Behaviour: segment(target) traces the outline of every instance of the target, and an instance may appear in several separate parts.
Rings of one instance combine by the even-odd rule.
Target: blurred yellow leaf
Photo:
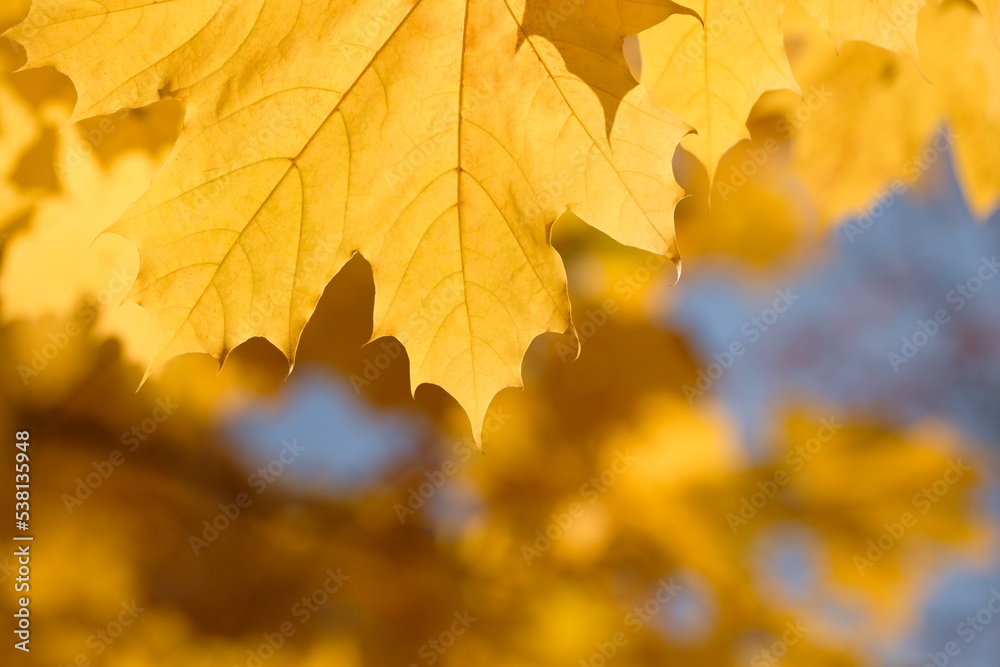
[[[986,17],[988,24],[992,26],[994,33],[994,38],[1000,46],[1000,1],[996,0],[973,0],[974,4],[978,7],[982,14]]]
[[[916,65],[918,61],[917,44],[917,31],[918,15],[924,4],[924,0],[855,0],[846,2],[841,0],[800,0],[802,5],[815,19],[823,30],[827,33],[838,50],[845,41],[863,41],[903,55]]]
[[[971,209],[976,216],[985,220],[1000,204],[1000,47],[994,30],[1000,26],[996,2],[980,2],[980,7],[989,7],[992,13],[978,13],[962,3],[952,2],[944,5],[935,16],[926,39],[922,44],[928,75],[937,84],[933,89],[949,118],[954,136],[954,152],[957,175]]]
[[[821,95],[808,116],[797,119],[792,115],[795,107],[789,107],[789,128],[792,132],[789,171],[803,182],[822,224],[834,223],[860,212],[874,199],[881,197],[884,205],[910,187],[930,167],[919,157],[941,121],[940,107],[929,93],[931,86],[910,63],[898,55],[867,44],[850,43],[843,45],[838,55],[804,12],[792,3],[785,13],[791,60],[797,78],[804,89],[820,91]],[[889,187],[895,178],[900,181],[894,192]],[[933,30],[933,19],[922,24]]]
[[[929,5],[922,13],[920,45],[928,81],[903,58],[864,44],[847,44],[836,56],[805,14],[791,5],[785,15],[791,59],[796,76],[805,89],[823,90],[825,98],[802,123],[791,117],[791,150],[790,173],[803,181],[822,224],[860,215],[870,224],[897,198],[916,187],[949,152],[954,156],[958,178],[972,212],[980,218],[988,217],[1000,200],[1000,170],[997,166],[1000,108],[1000,49],[993,38],[987,17],[962,2]],[[785,112],[791,114],[793,108],[786,103]]]
[[[40,127],[30,109],[7,83],[0,78],[0,230],[4,230],[10,223],[30,206],[30,196],[26,193],[22,192],[12,178],[18,167],[25,151],[37,141],[40,135]]]
[[[61,134],[57,154],[59,165],[77,159],[75,168],[64,167],[60,193],[39,200],[29,229],[16,235],[10,242],[0,273],[0,295],[5,319],[31,319],[46,315],[65,316],[85,297],[96,297],[104,308],[114,309],[120,304],[134,279],[136,267],[133,248],[112,237],[97,237],[110,224],[148,187],[157,167],[156,160],[138,150],[120,159],[107,171],[103,170],[90,150],[83,152],[86,141],[74,127]]]

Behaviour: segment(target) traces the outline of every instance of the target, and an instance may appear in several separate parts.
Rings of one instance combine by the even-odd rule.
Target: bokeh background
[[[553,335],[536,340],[524,361],[525,390],[504,390],[492,404],[481,453],[457,404],[436,386],[409,391],[406,353],[392,338],[370,342],[373,289],[369,266],[358,256],[332,281],[305,332],[293,373],[277,350],[256,339],[236,349],[223,368],[206,356],[177,358],[140,385],[153,342],[148,320],[136,306],[120,306],[139,261],[124,239],[98,235],[144,189],[178,134],[184,109],[168,103],[63,127],[76,98],[69,80],[49,69],[16,72],[24,53],[0,38],[0,282],[2,371],[0,419],[4,432],[32,431],[32,652],[2,664],[143,666],[622,665],[996,666],[1000,644],[1000,553],[996,544],[1000,507],[996,470],[1000,425],[1000,282],[984,276],[1000,245],[1000,216],[971,211],[955,173],[950,124],[927,121],[917,142],[856,142],[811,171],[800,166],[812,131],[798,99],[769,94],[750,120],[754,142],[736,148],[719,169],[728,175],[770,136],[783,147],[725,196],[709,195],[705,170],[681,152],[675,162],[689,196],[678,209],[678,235],[686,266],[679,285],[656,258],[618,245],[573,218],[557,223],[554,241],[567,266],[579,342]],[[830,82],[862,56],[886,61],[866,95],[917,84],[911,63],[871,46],[846,45],[838,62],[827,43],[790,19],[789,53],[801,81],[826,66]],[[15,604],[12,548],[0,555],[1,606],[7,619]],[[24,16],[28,2],[3,0],[0,30]],[[814,109],[819,122],[853,123],[837,105]],[[922,325],[943,308],[949,320],[921,338]],[[13,450],[0,458],[6,488],[12,488]],[[14,511],[6,491],[0,507]]]

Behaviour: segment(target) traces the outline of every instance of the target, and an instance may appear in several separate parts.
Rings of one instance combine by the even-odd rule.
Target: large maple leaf
[[[661,107],[631,78],[621,50],[624,37],[661,21],[678,8],[670,2],[491,0],[312,1],[134,0],[40,0],[10,36],[26,46],[29,66],[51,65],[70,76],[80,93],[73,120],[175,97],[188,105],[185,126],[175,150],[147,192],[112,229],[136,243],[142,261],[133,296],[152,316],[158,339],[154,365],[180,353],[205,352],[223,359],[232,348],[254,335],[268,338],[293,362],[298,339],[326,284],[355,252],[371,262],[376,289],[373,337],[395,335],[409,351],[412,387],[427,381],[443,386],[467,409],[477,435],[491,398],[503,387],[521,385],[520,360],[533,337],[572,326],[563,265],[548,239],[550,225],[567,208],[622,242],[677,259],[672,208],[682,195],[669,165],[676,144],[690,128]]]

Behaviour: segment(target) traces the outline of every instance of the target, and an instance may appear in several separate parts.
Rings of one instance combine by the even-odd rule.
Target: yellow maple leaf
[[[903,55],[910,59],[914,64],[918,64],[917,33],[918,16],[926,0],[800,0],[801,5],[830,37],[837,49],[846,41],[863,41]]]
[[[703,18],[701,22],[692,17],[680,16],[653,27],[641,35],[643,62],[643,82],[665,106],[696,128],[698,134],[686,137],[681,144],[707,166],[710,184],[723,154],[741,140],[751,138],[745,124],[751,109],[765,91],[783,88],[799,92],[784,51],[781,22],[785,0],[766,0],[750,3],[745,0],[685,0],[684,4]]]
[[[669,159],[688,126],[656,104],[631,76],[621,48],[625,35],[648,27],[678,9],[671,2],[507,2],[500,0],[404,0],[387,4],[320,2],[298,7],[275,1],[149,3],[131,0],[103,4],[42,0],[9,35],[26,46],[29,66],[51,65],[70,76],[80,96],[71,121],[172,97],[187,103],[187,121],[173,154],[148,191],[113,229],[138,245],[142,262],[134,296],[149,311],[158,333],[155,364],[183,352],[206,352],[223,359],[233,347],[253,336],[265,336],[293,361],[298,339],[326,284],[356,251],[371,262],[376,288],[373,337],[394,335],[408,347],[412,387],[427,381],[442,385],[466,408],[477,435],[489,402],[500,388],[520,385],[521,355],[535,336],[571,326],[563,266],[548,240],[549,226],[567,208],[620,241],[677,259],[672,213],[682,192],[673,180]]]
[[[723,154],[741,140],[751,138],[745,124],[752,108],[766,91],[784,89],[799,93],[800,89],[790,68],[783,43],[782,18],[786,4],[784,0],[768,0],[752,2],[745,0],[686,0],[682,4],[702,19],[678,17],[654,26],[642,35],[643,82],[665,106],[695,127],[698,135],[686,137],[682,145],[706,165],[711,185]],[[917,17],[924,0],[889,0],[842,2],[826,0],[803,0],[802,5],[829,36],[838,50],[844,41],[864,41],[904,55],[917,64]]]
[[[847,217],[859,216],[866,225],[874,222],[899,196],[914,189],[950,153],[969,208],[977,217],[986,218],[1000,202],[1000,92],[1000,54],[987,17],[962,2],[924,8],[919,45],[928,79],[923,77],[903,57],[865,44],[847,44],[836,56],[823,35],[801,9],[790,6],[785,16],[793,69],[803,88],[823,91],[822,100],[805,114],[796,114],[792,101],[784,98],[769,111],[785,114],[791,151],[788,173],[803,182],[822,224],[834,223]]]
[[[996,14],[991,15],[984,9],[979,13],[960,3],[949,3],[938,10],[927,37],[921,44],[928,66],[928,74],[937,85],[926,90],[935,95],[949,118],[953,131],[953,149],[955,169],[970,209],[980,220],[988,217],[1000,203],[1000,49],[995,38]],[[979,3],[981,9],[991,3]]]
[[[803,89],[821,91],[821,96],[809,113],[796,118],[790,105],[786,111],[792,144],[790,170],[804,184],[822,225],[836,223],[849,216],[866,213],[866,209],[874,200],[883,199],[875,213],[915,182],[927,170],[920,157],[927,141],[942,121],[939,105],[927,94],[931,86],[906,59],[897,54],[862,43],[847,43],[836,53],[823,33],[801,8],[790,5],[785,16],[793,69]],[[891,189],[897,179],[896,192]]]

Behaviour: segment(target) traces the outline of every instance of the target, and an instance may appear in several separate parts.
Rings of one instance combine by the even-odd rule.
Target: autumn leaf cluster
[[[182,2],[36,0],[26,18],[6,34],[27,49],[27,68],[50,66],[70,77],[78,97],[66,124],[119,114],[167,100],[179,101],[183,128],[159,169],[124,168],[136,180],[126,205],[101,217],[138,249],[140,260],[129,299],[141,305],[156,328],[152,367],[178,354],[204,351],[222,360],[238,345],[257,335],[271,341],[293,363],[301,333],[328,283],[356,253],[370,262],[375,283],[373,338],[395,335],[408,351],[411,387],[427,382],[444,387],[469,412],[476,435],[497,390],[522,385],[521,360],[530,342],[542,332],[574,332],[562,261],[549,242],[552,223],[569,212],[620,242],[680,261],[674,229],[675,206],[684,193],[675,176],[704,204],[682,205],[677,215],[737,221],[738,229],[719,228],[719,236],[746,243],[752,216],[765,213],[779,225],[796,218],[794,189],[806,190],[815,219],[828,224],[861,210],[899,178],[907,188],[942,150],[930,141],[943,131],[971,209],[986,216],[998,203],[998,23],[995,3],[892,1],[835,3],[728,0],[709,2],[405,0],[390,3]],[[9,217],[23,208],[22,193],[13,192],[3,201]],[[628,61],[623,46],[637,33],[642,57]],[[7,136],[13,156],[25,134]],[[80,198],[96,190],[80,183]]]

